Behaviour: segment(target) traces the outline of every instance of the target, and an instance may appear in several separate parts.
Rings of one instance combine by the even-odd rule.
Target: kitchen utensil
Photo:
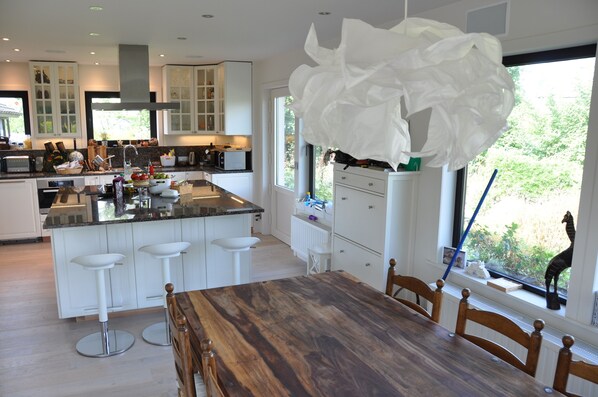
[[[52,153],[57,149],[55,148],[54,144],[50,141],[46,142],[45,141],[44,145],[47,153],[51,154]]]

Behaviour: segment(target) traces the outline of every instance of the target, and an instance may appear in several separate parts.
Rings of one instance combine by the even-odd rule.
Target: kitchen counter
[[[116,175],[123,172],[123,168],[117,168],[107,171],[84,171],[79,174],[72,174],[68,175],[44,172],[34,172],[12,173],[0,172],[0,180],[5,179],[18,179],[41,178],[64,177],[84,176],[105,175]],[[212,166],[177,166],[175,167],[155,167],[155,172],[161,172],[168,173],[179,172],[202,171],[212,174],[250,173],[252,173],[252,170],[221,170]]]
[[[248,214],[265,212],[262,208],[231,193],[205,180],[190,181],[194,187],[192,193],[173,198],[166,198],[159,195],[151,195],[147,201],[141,202],[138,195],[125,195],[123,205],[117,206],[111,195],[104,195],[104,186],[62,187],[57,194],[44,224],[44,228],[50,229],[72,227],[138,222],[217,216],[236,214]]]
[[[232,254],[213,244],[214,239],[250,236],[253,215],[264,211],[260,207],[208,181],[191,181],[193,188],[192,193],[182,195],[176,198],[165,198],[151,194],[149,200],[141,202],[137,195],[126,196],[122,206],[116,206],[113,197],[104,194],[104,186],[61,187],[51,207],[45,223],[51,234],[59,318],[66,318],[96,314],[97,308],[94,274],[71,262],[75,256],[112,252],[124,254],[125,259],[108,271],[107,281],[108,295],[108,312],[163,306],[163,286],[160,260],[140,250],[144,245],[185,241],[192,245],[179,256],[171,259],[171,277],[177,291],[192,290],[225,286],[235,283]],[[249,252],[241,253],[241,282],[246,283],[251,281],[251,256]]]

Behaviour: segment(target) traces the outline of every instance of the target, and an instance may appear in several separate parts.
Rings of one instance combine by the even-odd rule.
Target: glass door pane
[[[291,190],[295,190],[295,176],[296,162],[295,157],[296,131],[295,116],[292,110],[287,107],[292,103],[293,98],[290,96],[279,96],[274,98],[274,142],[275,148],[274,152],[275,170],[275,185],[281,187]]]

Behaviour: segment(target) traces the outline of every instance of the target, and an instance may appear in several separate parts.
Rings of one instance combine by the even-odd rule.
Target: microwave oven
[[[222,170],[246,170],[246,151],[217,151],[216,154],[216,160],[215,167]]]

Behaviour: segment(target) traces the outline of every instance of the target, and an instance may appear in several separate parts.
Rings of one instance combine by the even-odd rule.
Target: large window
[[[10,143],[23,143],[25,139],[29,137],[31,133],[28,103],[28,95],[27,91],[0,91],[0,137],[10,137]]]
[[[91,103],[120,103],[120,96],[118,92],[86,92],[85,95],[86,118],[88,139],[93,139],[97,141],[108,141],[111,145],[119,141],[142,140],[147,140],[157,137],[156,116],[156,112],[147,110],[125,111],[114,111],[92,110]],[[156,94],[152,92],[150,95],[150,101],[155,102]]]
[[[509,128],[494,145],[459,172],[454,241],[456,245],[480,198],[494,169],[498,169],[498,175],[464,244],[468,260],[477,259],[484,261],[493,276],[505,276],[523,284],[525,288],[541,294],[545,292],[545,274],[551,258],[570,247],[571,229],[566,227],[565,214],[569,211],[577,221],[588,127],[590,102],[594,72],[596,45],[505,58],[504,62],[515,84],[516,104],[508,120]],[[566,301],[570,269],[561,269],[558,285],[561,301]]]

